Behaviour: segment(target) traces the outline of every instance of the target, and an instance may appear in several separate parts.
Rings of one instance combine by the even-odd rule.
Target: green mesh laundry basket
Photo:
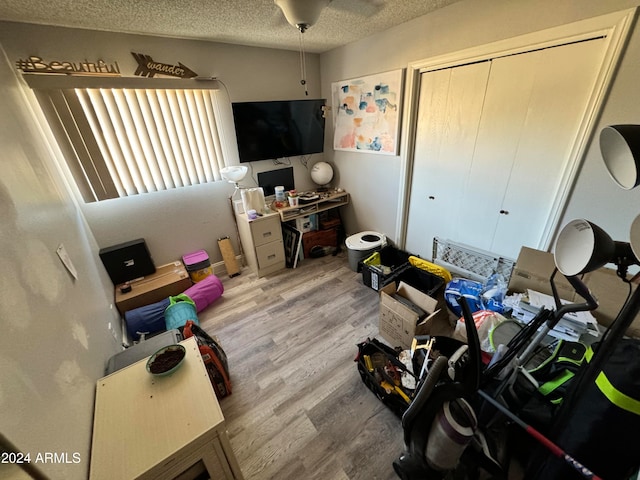
[[[170,305],[165,309],[165,324],[167,330],[182,328],[188,320],[192,320],[199,325],[195,303],[190,297],[185,294],[179,294],[179,295],[169,297],[170,301]]]

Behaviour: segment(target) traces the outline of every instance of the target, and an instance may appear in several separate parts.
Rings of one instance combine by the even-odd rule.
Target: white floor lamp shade
[[[248,166],[228,166],[220,169],[221,176],[226,180],[232,183],[238,183],[243,180],[246,175],[248,170]]]

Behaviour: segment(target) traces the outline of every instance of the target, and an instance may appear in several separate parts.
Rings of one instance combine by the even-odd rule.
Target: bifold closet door
[[[489,61],[429,72],[421,74],[418,114],[407,227],[406,250],[430,259],[434,236],[451,237],[460,228],[458,224],[465,221],[461,216],[466,212],[459,200],[471,164],[490,68]]]
[[[606,43],[601,38],[497,58],[485,62],[423,73],[421,77],[417,124],[406,231],[406,250],[431,259],[433,237],[438,236],[515,259],[523,245],[538,248],[579,132],[580,126],[587,111],[604,53]]]
[[[595,86],[605,54],[605,38],[587,41],[544,50],[540,61],[545,68],[538,70],[518,150],[512,167],[508,184],[502,203],[498,210],[510,211],[508,215],[500,215],[490,249],[516,259],[522,245],[541,249],[542,235],[553,208],[556,195],[565,186],[563,178],[574,150],[579,142],[584,118],[589,114]]]

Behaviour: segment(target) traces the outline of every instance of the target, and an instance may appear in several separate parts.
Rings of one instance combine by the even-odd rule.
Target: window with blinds
[[[32,86],[64,154],[71,172],[85,201],[90,202],[216,181],[221,179],[220,171],[225,165],[218,118],[217,88],[208,88],[207,82],[187,83],[191,88],[164,88],[185,85],[185,81],[163,80],[146,80],[144,87],[135,84],[138,79],[109,79],[106,86],[93,87],[98,80],[94,78],[75,79],[81,86],[53,86],[48,82],[36,80]]]

